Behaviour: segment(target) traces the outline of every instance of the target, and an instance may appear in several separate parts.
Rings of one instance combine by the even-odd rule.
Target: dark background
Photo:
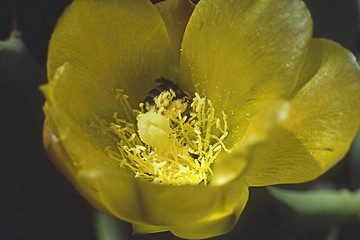
[[[67,240],[83,239],[95,240],[94,219],[94,210],[75,190],[72,186],[52,165],[43,149],[41,139],[43,116],[41,109],[44,99],[37,87],[47,81],[45,75],[36,75],[31,69],[23,70],[23,66],[17,68],[31,78],[25,78],[20,83],[6,75],[0,74],[0,124],[0,240],[42,239]],[[269,195],[264,189],[251,189],[249,202],[233,232],[215,239],[315,239],[326,239],[330,226],[313,223],[309,228],[309,220],[300,221],[291,219],[289,211],[280,207]],[[0,0],[0,40],[6,40],[12,28],[12,20],[15,13],[20,28],[23,34],[23,40],[36,61],[45,71],[48,42],[58,17],[71,0],[44,0],[10,1]],[[348,0],[307,0],[307,4],[314,18],[314,37],[326,37],[337,41],[355,53],[359,52],[358,14],[356,1]],[[349,175],[349,161],[345,159],[327,174],[318,181],[331,182],[340,188],[354,188]],[[360,239],[359,222],[344,225],[338,239]],[[168,233],[163,234],[131,237],[133,239],[177,239]],[[130,232],[130,225],[124,224],[127,229],[126,234]],[[304,188],[310,184],[304,184],[299,187]],[[0,53],[0,65],[3,57]]]

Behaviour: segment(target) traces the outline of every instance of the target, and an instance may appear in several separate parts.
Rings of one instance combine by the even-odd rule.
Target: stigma
[[[154,183],[179,185],[188,184],[207,184],[212,178],[212,167],[218,156],[223,151],[229,151],[223,142],[228,134],[227,119],[225,112],[217,114],[210,100],[203,98],[197,93],[192,98],[187,95],[179,98],[172,89],[166,89],[156,96],[152,104],[147,102],[139,104],[139,110],[132,109],[127,101],[128,97],[122,91],[118,91],[118,96],[126,112],[127,120],[118,118],[118,114],[114,113],[114,122],[110,124],[110,129],[116,136],[117,150],[109,147],[105,149],[110,157],[118,163],[120,167],[128,168],[133,172],[134,176]]]

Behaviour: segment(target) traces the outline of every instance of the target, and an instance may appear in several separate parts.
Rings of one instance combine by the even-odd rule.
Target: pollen
[[[155,183],[180,185],[187,184],[206,184],[211,180],[213,163],[222,151],[229,151],[223,142],[228,134],[227,119],[225,112],[221,112],[220,117],[216,117],[215,110],[210,100],[201,97],[197,92],[193,98],[185,97],[177,100],[175,94],[171,89],[162,92],[154,99],[154,105],[139,103],[139,110],[132,109],[127,101],[128,97],[119,89],[117,98],[121,101],[128,119],[119,119],[117,113],[114,114],[114,121],[110,125],[110,129],[115,136],[117,149],[113,149],[109,147],[105,149],[110,157],[118,163],[120,167],[127,168],[133,172],[134,176]]]

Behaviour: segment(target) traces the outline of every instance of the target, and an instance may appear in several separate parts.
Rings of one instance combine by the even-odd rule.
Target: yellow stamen
[[[171,90],[166,90],[154,99],[154,105],[148,105],[140,104],[140,110],[132,110],[123,91],[118,91],[118,97],[124,107],[128,120],[119,119],[116,112],[114,116],[115,121],[109,127],[118,138],[117,143],[118,149],[114,150],[109,147],[105,149],[108,153],[109,157],[117,161],[121,167],[127,167],[133,172],[135,176],[155,183],[172,184],[197,184],[202,183],[207,184],[211,179],[212,172],[211,166],[222,150],[229,151],[225,146],[224,140],[228,134],[226,114],[222,112],[222,119],[215,118],[215,111],[210,100],[206,100],[196,93],[193,99],[176,99],[175,93]]]

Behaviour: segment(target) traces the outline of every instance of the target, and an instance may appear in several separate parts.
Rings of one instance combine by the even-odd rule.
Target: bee
[[[158,85],[147,93],[146,97],[144,99],[144,103],[145,105],[149,104],[150,106],[155,104],[154,99],[158,96],[159,96],[161,92],[166,91],[172,90],[175,94],[173,100],[181,99],[185,102],[189,102],[190,98],[188,94],[182,90],[179,86],[172,81],[163,77],[160,78],[155,80]]]

